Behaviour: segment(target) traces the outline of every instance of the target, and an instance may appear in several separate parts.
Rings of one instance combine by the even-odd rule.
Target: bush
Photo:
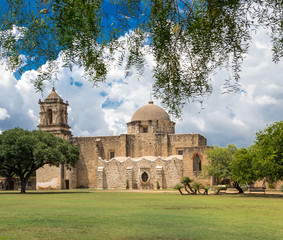
[[[248,184],[244,184],[239,187],[241,187],[243,191],[247,191],[249,189],[249,185]]]
[[[184,186],[180,184],[177,184],[172,188],[176,190],[181,190]]]
[[[157,189],[160,189],[160,185],[158,181],[156,182],[157,186]]]
[[[283,183],[280,187],[281,192],[283,192]]]
[[[126,189],[129,189],[129,181],[130,180],[126,179]]]

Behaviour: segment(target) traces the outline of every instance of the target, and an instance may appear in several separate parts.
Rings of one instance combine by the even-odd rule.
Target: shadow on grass
[[[235,193],[222,193],[214,196],[232,196],[245,197],[249,198],[250,197],[255,197],[272,198],[283,198],[283,194],[279,193],[267,194],[269,193],[262,194],[264,193],[250,193],[252,194],[248,193],[243,194]]]
[[[6,190],[8,191],[0,191],[0,195],[9,195],[13,194],[22,195],[33,195],[31,194],[38,195],[55,194],[70,194],[87,193],[92,193],[95,191],[78,191],[58,190],[42,191],[29,191],[23,194],[19,191],[13,191]]]
[[[281,194],[245,194],[242,196],[247,197],[257,197],[272,198],[283,198],[283,195]]]

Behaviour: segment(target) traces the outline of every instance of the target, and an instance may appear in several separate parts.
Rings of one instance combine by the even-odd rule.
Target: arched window
[[[141,176],[142,182],[146,183],[149,177],[147,173],[148,172],[143,172]]]
[[[49,109],[47,111],[47,121],[48,125],[52,124],[52,120],[53,122],[52,117],[52,111],[53,110]]]
[[[198,176],[199,174],[202,170],[201,158],[200,157],[198,154],[196,154],[193,159],[193,171],[195,176]]]

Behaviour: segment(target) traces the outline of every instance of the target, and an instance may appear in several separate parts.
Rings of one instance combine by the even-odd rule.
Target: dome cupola
[[[164,109],[159,106],[155,105],[152,100],[150,100],[147,105],[145,105],[140,108],[136,111],[132,117],[131,122],[127,123],[128,130],[128,134],[151,133],[174,133],[175,131],[175,123],[171,121],[169,116],[168,114]]]
[[[154,104],[153,101],[149,101],[148,104],[138,109],[134,114],[131,120],[132,121],[157,120],[165,120],[170,121],[170,118],[167,112],[162,108]]]

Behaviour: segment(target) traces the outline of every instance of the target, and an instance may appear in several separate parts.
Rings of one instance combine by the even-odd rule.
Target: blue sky
[[[238,93],[222,94],[224,81],[227,77],[227,72],[221,70],[212,77],[213,93],[202,105],[198,103],[189,103],[185,106],[181,120],[176,120],[176,133],[199,133],[206,137],[209,145],[217,144],[224,146],[228,144],[235,144],[239,147],[246,147],[252,144],[256,132],[265,128],[269,124],[283,119],[283,62],[276,64],[272,63],[271,46],[265,31],[259,30],[252,43],[249,52],[245,58],[241,75],[241,89]],[[147,63],[143,76],[139,79],[137,72],[133,69],[129,78],[125,78],[124,63],[121,67],[114,61],[107,77],[106,82],[95,88],[82,77],[84,70],[75,65],[72,72],[61,67],[58,76],[59,81],[55,81],[56,90],[61,97],[69,102],[69,123],[74,136],[118,135],[126,132],[126,124],[138,108],[146,104],[150,98],[153,80],[152,66],[155,64],[152,56],[146,56]],[[42,100],[50,93],[52,86],[48,82],[42,96],[42,94],[35,91],[31,82],[36,76],[36,70],[27,71],[17,80],[14,74],[6,70],[5,63],[2,59],[0,66],[0,132],[17,126],[27,129],[36,129],[39,122],[39,110],[38,99]],[[62,60],[58,57],[58,62],[63,65]],[[153,99],[156,104],[161,105],[157,100]]]

